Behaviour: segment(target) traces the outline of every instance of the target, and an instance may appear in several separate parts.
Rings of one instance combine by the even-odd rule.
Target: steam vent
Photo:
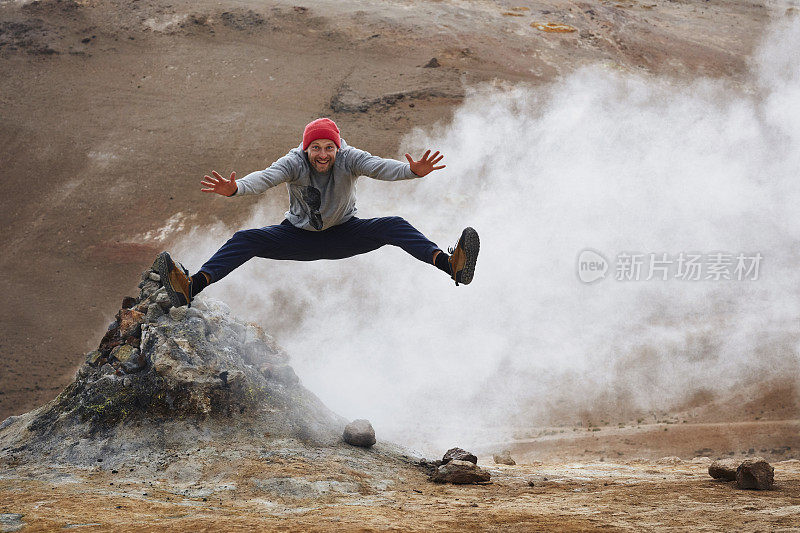
[[[96,351],[90,352],[71,383],[51,402],[26,414],[8,418],[0,424],[0,470],[52,481],[64,481],[89,467],[100,472],[127,476],[128,482],[159,484],[186,495],[208,495],[221,490],[247,490],[277,498],[317,497],[321,494],[364,494],[402,481],[402,471],[417,473],[401,449],[382,442],[368,450],[351,446],[341,441],[346,420],[327,409],[317,397],[302,386],[283,349],[258,326],[238,320],[223,303],[199,297],[190,308],[172,308],[156,273],[150,268],[142,274],[139,297],[127,297]]]

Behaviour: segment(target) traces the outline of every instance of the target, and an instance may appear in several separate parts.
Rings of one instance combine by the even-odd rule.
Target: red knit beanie
[[[334,142],[338,149],[340,146],[340,133],[338,128],[334,122],[327,118],[320,118],[309,123],[305,128],[303,135],[303,150],[306,150],[313,141],[320,139],[328,139]]]

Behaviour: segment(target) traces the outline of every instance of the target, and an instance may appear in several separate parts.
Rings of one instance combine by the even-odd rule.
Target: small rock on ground
[[[364,419],[357,419],[346,426],[343,434],[343,438],[346,443],[356,446],[365,447],[370,447],[376,443],[376,439],[374,430],[370,422]]]
[[[512,465],[516,465],[515,461],[511,455],[510,450],[503,450],[501,453],[493,455],[493,459],[496,464]]]
[[[444,455],[442,461],[445,464],[452,460],[466,461],[477,465],[477,457],[473,454],[461,448],[456,447],[448,450]]]
[[[736,472],[736,476],[737,486],[742,489],[768,490],[771,489],[774,481],[774,469],[767,461],[760,457],[751,459],[747,459],[740,464]]]
[[[446,464],[441,465],[430,477],[430,481],[438,483],[469,484],[488,482],[491,476],[490,473],[482,469],[472,462],[453,459]]]
[[[739,463],[733,459],[722,459],[712,462],[708,469],[708,471],[710,476],[715,479],[720,479],[730,481],[736,481],[736,474]]]

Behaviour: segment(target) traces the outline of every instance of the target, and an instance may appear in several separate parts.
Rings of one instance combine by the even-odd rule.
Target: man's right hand
[[[225,196],[231,196],[237,192],[238,188],[237,184],[235,183],[236,173],[232,172],[228,180],[215,171],[212,171],[212,176],[206,175],[201,183],[205,188],[200,189],[202,192],[215,193]]]

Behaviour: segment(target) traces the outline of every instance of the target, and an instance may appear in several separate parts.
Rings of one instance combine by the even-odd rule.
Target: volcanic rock
[[[735,478],[737,482],[737,486],[742,489],[768,490],[772,487],[774,480],[774,468],[764,459],[760,457],[749,459],[742,462],[737,469]]]
[[[496,464],[517,465],[511,455],[510,450],[505,450],[498,454],[494,454],[493,459]]]
[[[708,468],[708,472],[711,477],[715,479],[720,479],[728,481],[735,481],[739,464],[735,459],[722,459],[713,462]]]
[[[127,344],[117,347],[111,352],[110,357],[115,358],[119,361],[121,369],[127,373],[133,373],[141,370],[147,365],[147,360],[141,353],[139,349]]]
[[[233,317],[225,303],[200,299],[179,321],[148,306],[148,317],[134,309],[121,309],[101,345],[79,369],[73,382],[48,404],[16,418],[14,423],[0,430],[0,463],[5,455],[12,452],[19,461],[82,465],[96,464],[100,445],[105,466],[138,460],[151,465],[154,456],[166,453],[165,441],[176,450],[197,445],[198,438],[213,442],[253,442],[254,436],[263,435],[262,443],[293,441],[318,445],[336,445],[340,440],[346,421],[326,408],[314,395],[304,388],[287,362],[288,356],[264,331]],[[136,305],[157,303],[157,292],[163,289],[146,274]],[[133,345],[125,343],[126,338],[135,339]]]
[[[445,464],[453,460],[465,461],[470,462],[477,465],[477,457],[469,452],[457,447],[448,450],[443,456],[442,463]]]
[[[157,319],[165,314],[161,306],[157,303],[153,303],[148,306],[147,311],[145,317],[145,322],[152,323],[157,321]]]
[[[343,440],[347,443],[355,446],[366,447],[370,447],[376,443],[376,439],[374,430],[370,422],[364,419],[357,419],[346,426],[343,433]]]
[[[119,326],[119,335],[122,340],[134,336],[138,337],[141,333],[141,324],[144,320],[144,314],[140,312],[130,309],[122,309],[118,312],[117,319]]]
[[[491,476],[490,473],[482,469],[472,462],[452,459],[446,463],[440,466],[429,480],[438,483],[466,484],[481,483],[488,482]]]
[[[164,291],[160,291],[155,295],[154,300],[165,312],[172,306],[171,300],[168,294]]]
[[[100,360],[103,356],[99,350],[95,350],[86,354],[86,364],[93,366],[98,366]]]

